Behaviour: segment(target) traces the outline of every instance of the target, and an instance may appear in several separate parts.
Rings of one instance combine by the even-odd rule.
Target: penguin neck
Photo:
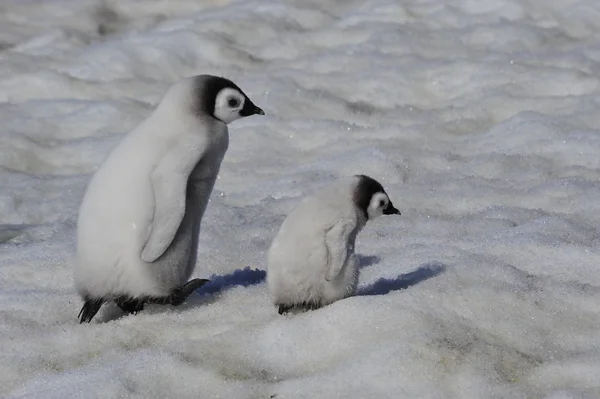
[[[356,204],[355,203],[355,207],[357,218],[357,225],[359,230],[363,228],[366,224],[368,220],[368,215],[367,211]]]

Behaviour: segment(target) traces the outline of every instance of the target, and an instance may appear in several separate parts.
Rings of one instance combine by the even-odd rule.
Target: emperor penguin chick
[[[81,323],[91,321],[104,302],[113,301],[125,312],[134,313],[142,310],[146,303],[179,305],[196,289],[208,281],[201,279],[188,280],[194,271],[201,221],[229,142],[227,123],[255,114],[264,115],[263,111],[253,103],[236,84],[224,78],[208,75],[198,75],[180,80],[168,90],[152,114],[124,137],[92,177],[80,208],[77,230],[77,245],[75,275],[75,287],[85,303],[78,316]]]
[[[354,252],[356,236],[368,221],[383,215],[400,214],[399,210],[395,208],[381,184],[372,178],[364,175],[357,175],[322,189],[313,196],[302,201],[285,219],[272,243],[268,253],[267,283],[280,315],[294,308],[316,309],[355,294],[358,278],[357,261]]]

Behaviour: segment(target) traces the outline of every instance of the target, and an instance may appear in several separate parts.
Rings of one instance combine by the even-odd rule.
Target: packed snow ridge
[[[0,7],[0,394],[7,398],[441,398],[510,398],[591,399],[600,397],[600,264],[598,227],[600,223],[600,3],[594,0],[430,0],[270,1],[7,0]],[[73,286],[75,222],[84,191],[93,173],[118,141],[152,111],[167,88],[181,77],[204,73],[224,76],[236,82],[267,114],[230,124],[230,144],[203,221],[195,277],[212,279],[179,307],[150,306],[136,316],[125,316],[115,307],[103,309],[93,323],[79,325],[76,317],[82,303]],[[280,316],[265,284],[266,252],[280,224],[301,199],[340,178],[360,173],[380,180],[403,215],[372,221],[359,235],[356,248],[360,261],[359,294],[314,311]]]

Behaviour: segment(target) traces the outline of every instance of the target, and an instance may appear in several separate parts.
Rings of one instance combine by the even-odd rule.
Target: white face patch
[[[220,120],[227,124],[241,118],[240,112],[244,106],[245,100],[245,96],[237,90],[229,87],[220,90],[215,99],[214,116]]]
[[[389,200],[388,196],[384,193],[379,192],[373,195],[367,209],[367,212],[369,220],[372,220],[378,217],[383,215],[383,211],[388,206]]]

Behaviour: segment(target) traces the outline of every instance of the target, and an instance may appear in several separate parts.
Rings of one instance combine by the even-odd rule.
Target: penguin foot
[[[297,309],[303,310],[304,311],[315,310],[320,308],[323,306],[319,303],[311,302],[301,302],[303,303],[290,305],[280,304],[278,306],[278,313],[281,315],[285,314],[292,310]]]
[[[136,299],[120,297],[115,300],[118,307],[126,313],[131,314],[136,314],[144,309],[145,300],[141,299]]]
[[[126,313],[131,314],[136,314],[144,309],[145,304],[150,304],[171,305],[176,306],[180,305],[197,289],[210,281],[206,279],[193,279],[185,284],[172,290],[171,294],[165,297],[150,297],[132,298],[128,296],[120,296],[114,299],[117,306]],[[84,298],[85,303],[81,309],[78,316],[80,323],[87,322],[89,323],[97,313],[106,300],[103,298],[89,298]]]
[[[278,307],[278,313],[281,315],[288,313],[294,306],[292,305],[284,305],[280,304]]]
[[[85,322],[89,323],[94,317],[97,313],[105,301],[103,298],[94,298],[94,299],[86,297],[84,300],[85,302],[78,315],[78,317],[80,324]]]
[[[299,306],[306,311],[311,310],[315,310],[319,309],[323,306],[321,303],[311,302],[304,302]]]
[[[203,285],[210,281],[206,279],[193,279],[188,282],[180,287],[174,289],[170,296],[170,304],[174,306],[178,306],[184,302],[190,294]]]

